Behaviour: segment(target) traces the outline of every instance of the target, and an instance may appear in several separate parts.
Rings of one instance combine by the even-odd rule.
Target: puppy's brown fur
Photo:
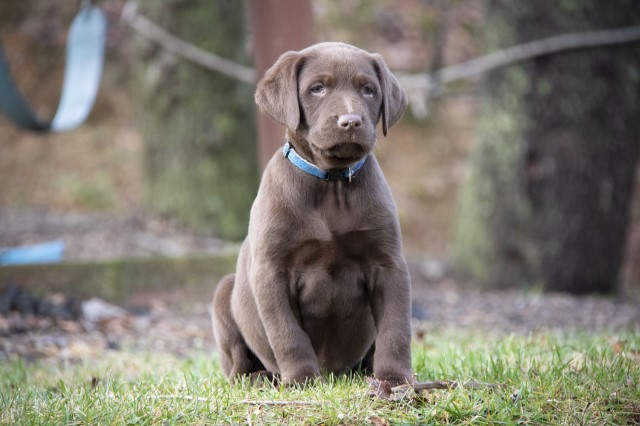
[[[248,234],[240,250],[236,272],[223,278],[217,288],[213,302],[213,326],[224,372],[231,378],[264,370],[278,374],[285,383],[300,383],[317,376],[323,371],[338,373],[362,363],[379,378],[397,383],[412,380],[410,348],[410,280],[402,253],[399,223],[391,193],[372,151],[376,140],[376,125],[381,119],[383,133],[401,118],[407,104],[406,95],[380,56],[342,43],[321,43],[300,51],[284,53],[257,86],[256,101],[260,108],[287,128],[287,138],[298,154],[322,169],[345,168],[367,155],[367,161],[350,182],[321,180],[297,168],[278,151],[265,169],[251,213]]]

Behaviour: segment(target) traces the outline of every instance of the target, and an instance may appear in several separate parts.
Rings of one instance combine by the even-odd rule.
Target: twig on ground
[[[182,399],[190,401],[206,402],[210,402],[211,398],[200,397],[196,397],[188,395],[158,395],[156,396],[149,396],[150,399]]]
[[[364,378],[369,385],[369,389],[367,395],[376,397],[387,400],[398,401],[403,399],[411,393],[418,394],[425,390],[445,389],[449,390],[461,387],[471,389],[494,389],[507,387],[505,384],[482,383],[474,381],[463,382],[451,381],[447,380],[443,381],[436,381],[418,382],[410,384],[405,384],[392,387],[390,383],[383,380],[382,381],[371,377]]]
[[[262,406],[311,406],[322,405],[323,403],[319,401],[309,401],[275,400],[241,400],[237,402],[240,404],[244,404]]]
[[[392,392],[396,392],[405,391],[410,388],[418,393],[424,390],[443,389],[453,389],[460,387],[471,389],[480,389],[485,388],[492,389],[503,388],[507,386],[505,384],[483,383],[474,381],[470,381],[462,383],[455,381],[450,381],[436,381],[418,382],[412,385],[406,384],[392,387]]]
[[[247,399],[236,402],[239,404],[262,406],[307,406],[322,405],[322,402],[318,401],[306,401],[284,400],[252,400]],[[150,396],[151,399],[182,399],[190,401],[206,402],[210,402],[211,398],[201,397],[197,397],[189,395],[158,395],[156,396]]]

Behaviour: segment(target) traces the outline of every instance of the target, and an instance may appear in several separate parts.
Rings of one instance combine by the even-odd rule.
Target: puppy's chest
[[[309,232],[304,232],[309,240],[318,240],[326,242],[332,241],[339,245],[343,240],[340,236],[350,233],[358,229],[365,228],[369,225],[367,215],[363,213],[368,210],[368,199],[364,196],[362,188],[345,181],[337,181],[324,184],[316,188],[311,197],[311,205],[307,206],[306,223],[302,224]]]
[[[305,221],[296,225],[297,238],[289,243],[288,267],[290,272],[290,291],[298,303],[303,317],[321,319],[331,317],[344,319],[359,310],[358,306],[368,305],[374,273],[379,264],[390,257],[380,237],[387,231],[381,231],[382,226],[377,219],[378,215],[370,213],[369,200],[360,187],[352,186],[347,182],[335,182],[315,192],[315,204],[303,216]]]
[[[370,286],[377,263],[377,244],[370,237],[366,231],[353,231],[345,234],[334,234],[331,238],[322,240],[312,239],[300,243],[293,250],[290,258],[291,290],[299,303],[303,316],[324,317],[331,315],[342,317],[347,316],[359,305],[368,305]]]

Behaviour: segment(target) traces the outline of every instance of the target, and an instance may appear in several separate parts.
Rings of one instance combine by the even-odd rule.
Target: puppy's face
[[[289,128],[295,134],[296,139],[306,144],[318,166],[325,168],[342,168],[352,165],[369,152],[375,144],[377,123],[382,119],[383,133],[401,118],[407,104],[406,95],[380,56],[342,43],[321,43],[299,52],[288,52],[282,55],[273,67],[267,71],[256,92],[256,103],[269,115]]]
[[[376,136],[376,128],[382,105],[382,96],[380,84],[370,55],[360,51],[353,52],[343,49],[330,50],[325,49],[309,54],[299,73],[298,80],[298,95],[301,113],[301,124],[296,131],[307,141],[315,157],[323,160],[327,167],[345,167],[356,162],[373,148]]]

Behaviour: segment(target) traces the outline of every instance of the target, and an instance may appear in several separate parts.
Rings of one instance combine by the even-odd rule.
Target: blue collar
[[[285,158],[286,158],[299,169],[320,179],[331,181],[346,180],[350,182],[354,174],[363,166],[366,161],[366,156],[357,162],[354,166],[343,169],[331,169],[327,171],[323,170],[301,157],[288,142],[286,142],[282,151]]]

